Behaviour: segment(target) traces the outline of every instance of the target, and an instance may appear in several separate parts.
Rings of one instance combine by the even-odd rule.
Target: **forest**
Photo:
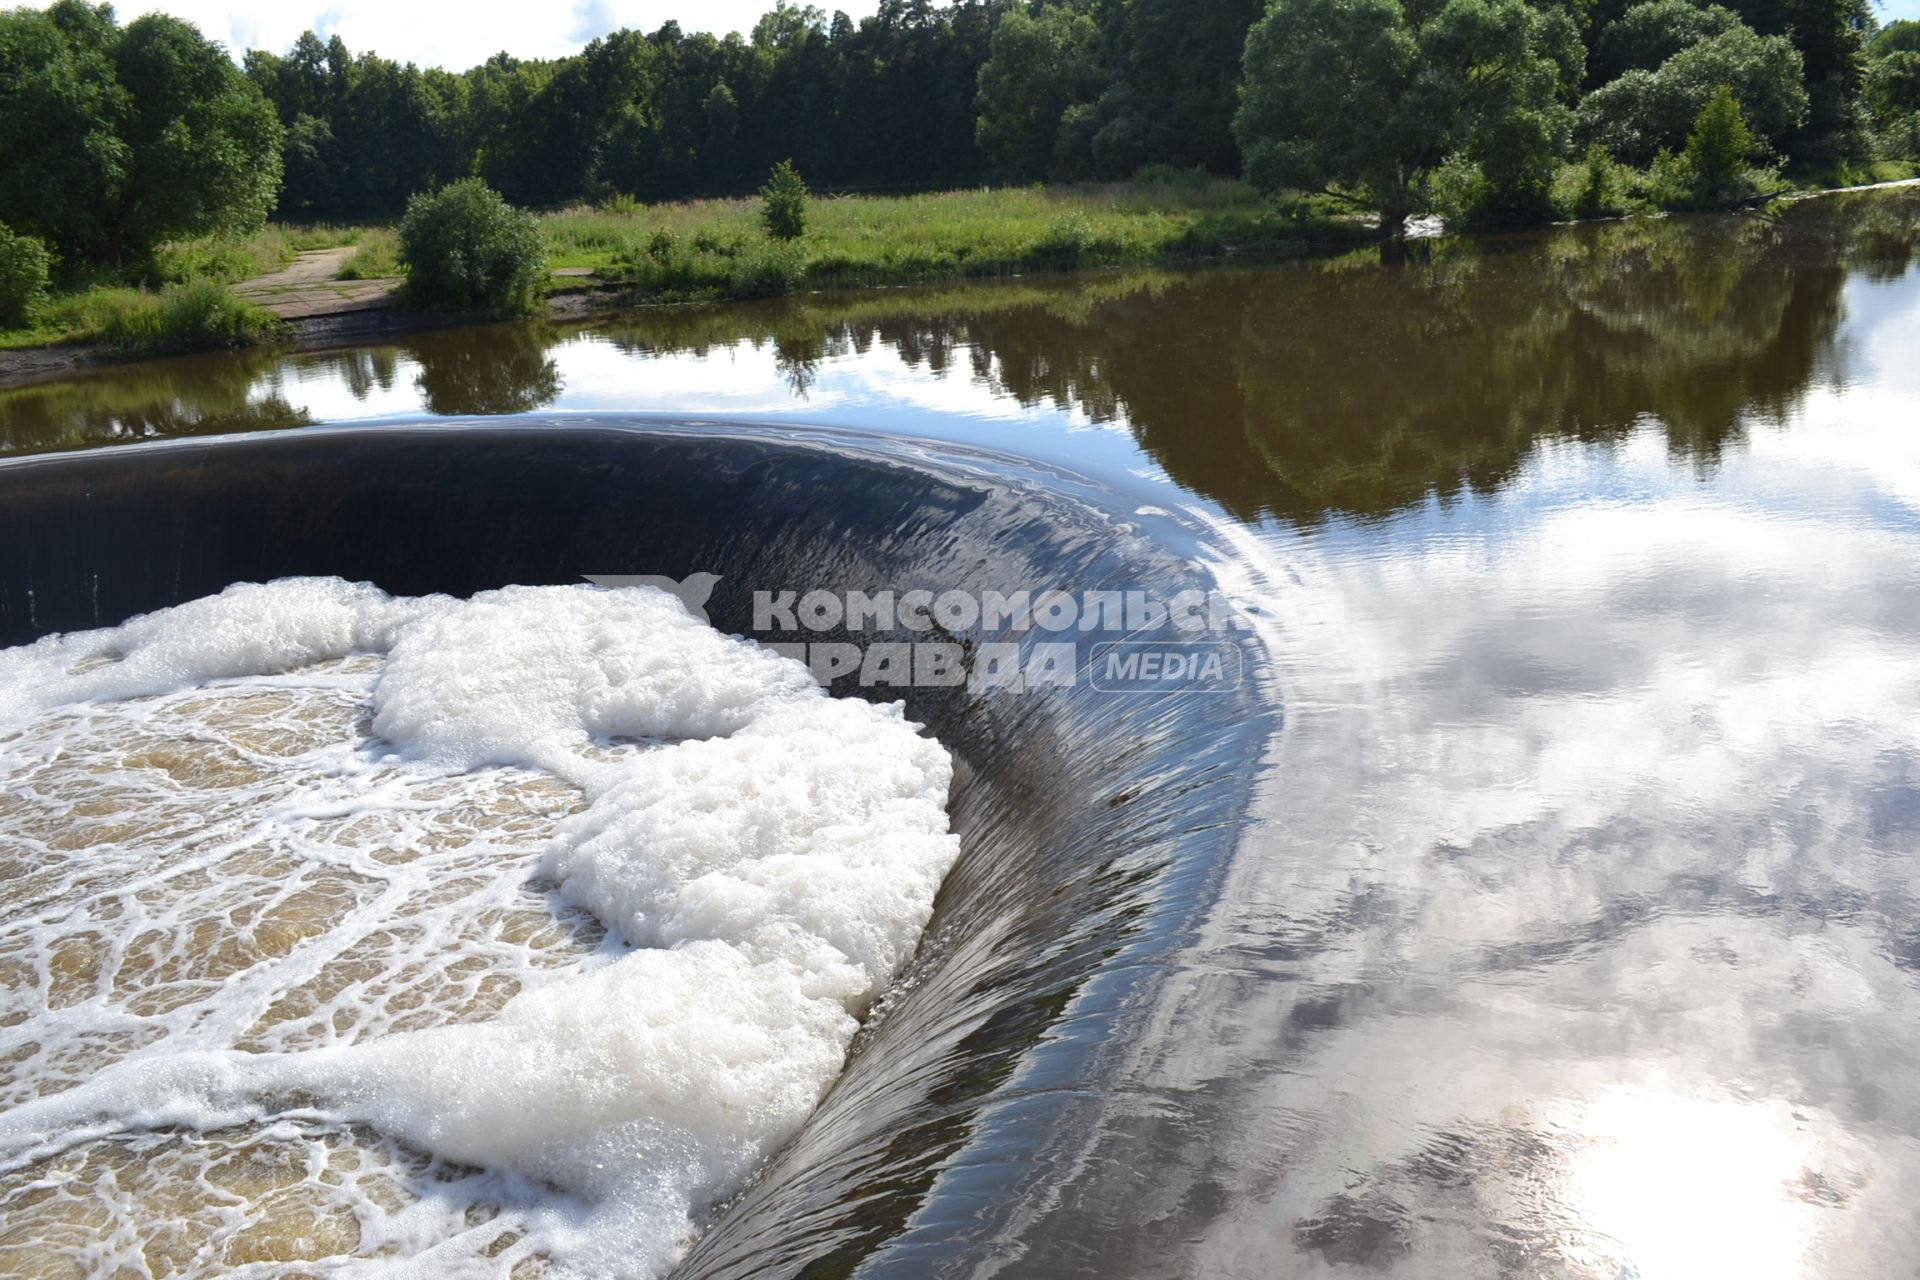
[[[0,300],[10,272],[141,269],[169,241],[255,232],[264,223],[392,219],[414,195],[475,177],[523,208],[648,203],[750,193],[777,163],[790,160],[816,193],[908,193],[991,185],[1123,183],[1145,174],[1244,179],[1256,195],[1378,212],[1389,231],[1406,215],[1434,208],[1465,224],[1518,224],[1618,210],[1635,197],[1662,207],[1735,203],[1777,189],[1783,173],[1815,186],[1884,174],[1887,162],[1920,160],[1920,23],[1878,24],[1869,0],[973,0],[887,0],[862,20],[780,0],[747,34],[615,30],[567,58],[527,61],[505,51],[466,71],[414,66],[307,32],[285,51],[228,51],[182,20],[152,13],[122,25],[110,6],[65,1],[0,12]]]
[[[1920,155],[1920,28],[1877,29],[1868,0],[1745,0],[1730,6],[1681,0],[1242,0],[885,0],[863,21],[782,2],[745,36],[618,31],[559,61],[520,61],[505,53],[461,74],[399,64],[307,34],[286,54],[249,51],[243,65],[285,128],[282,216],[379,215],[396,211],[412,191],[475,174],[518,203],[546,207],[620,192],[646,202],[751,191],[777,161],[790,160],[818,189],[913,190],[997,182],[1124,180],[1148,164],[1267,179],[1268,186],[1373,187],[1377,168],[1397,169],[1414,188],[1456,156],[1509,186],[1597,143],[1628,164],[1649,165],[1663,148],[1677,152],[1716,87],[1730,87],[1766,156],[1805,169]]]

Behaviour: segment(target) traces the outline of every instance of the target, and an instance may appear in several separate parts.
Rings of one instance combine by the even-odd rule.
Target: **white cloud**
[[[576,0],[571,4],[528,5],[522,0],[313,0],[307,5],[242,4],[227,0],[131,0],[116,7],[123,21],[150,11],[163,11],[195,23],[207,36],[224,42],[237,53],[253,47],[284,53],[301,31],[311,28],[324,36],[338,34],[355,53],[371,50],[393,59],[462,70],[504,50],[522,58],[559,56],[577,51],[589,38],[624,26],[650,31],[672,19],[689,31],[748,32],[774,0],[709,0],[697,5],[677,0]],[[837,7],[858,18],[874,11],[877,0],[845,0],[819,6],[830,13]]]

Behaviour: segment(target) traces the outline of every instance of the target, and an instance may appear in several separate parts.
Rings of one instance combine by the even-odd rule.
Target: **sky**
[[[193,22],[204,34],[228,45],[236,54],[252,47],[284,53],[301,31],[312,28],[324,39],[337,33],[355,53],[372,51],[393,59],[463,70],[502,50],[524,58],[556,56],[574,52],[594,37],[625,26],[650,31],[672,18],[688,31],[748,32],[775,0],[568,0],[302,0],[244,3],[233,0],[125,0],[114,5],[123,22],[148,11],[163,11]],[[873,13],[877,0],[840,0],[817,5],[829,13],[841,8],[857,19]]]
[[[124,21],[146,11],[162,10],[194,22],[207,36],[225,42],[236,54],[252,47],[284,52],[303,29],[311,28],[325,38],[337,33],[354,52],[374,51],[393,59],[464,70],[503,50],[524,58],[559,56],[574,52],[594,37],[625,26],[650,31],[672,18],[687,30],[748,32],[774,0],[538,0],[278,0],[274,3],[241,3],[234,0],[128,0],[115,6]],[[1920,18],[1920,0],[1883,0],[1874,7],[1881,22]],[[878,0],[814,0],[827,13],[842,8],[856,19],[873,13]]]

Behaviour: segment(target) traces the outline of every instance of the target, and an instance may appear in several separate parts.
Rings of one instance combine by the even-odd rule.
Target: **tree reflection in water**
[[[1671,452],[1706,469],[1752,425],[1781,420],[1810,386],[1847,376],[1838,340],[1847,278],[1896,279],[1915,257],[1920,193],[1902,190],[1805,201],[1771,216],[1641,220],[1478,239],[1441,239],[1387,262],[1374,249],[1317,263],[1041,278],[915,290],[801,296],[767,303],[654,308],[580,329],[525,323],[441,330],[385,345],[300,355],[226,354],[105,369],[83,379],[0,392],[0,452],[71,448],[128,439],[297,426],[338,414],[302,406],[303,390],[328,382],[361,414],[508,415],[548,407],[682,409],[680,402],[641,402],[603,384],[570,395],[568,375],[608,348],[641,360],[690,359],[710,365],[714,387],[754,377],[729,359],[743,350],[769,353],[780,394],[799,404],[839,368],[875,368],[886,352],[916,375],[973,380],[997,398],[1076,411],[1097,422],[1123,425],[1176,482],[1244,519],[1274,517],[1309,525],[1333,515],[1369,519],[1505,484],[1543,440],[1617,441],[1649,422],[1664,428]]]

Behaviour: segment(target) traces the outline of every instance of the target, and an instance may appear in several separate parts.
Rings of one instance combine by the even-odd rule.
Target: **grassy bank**
[[[392,236],[385,228],[270,225],[255,235],[206,237],[161,245],[150,264],[122,271],[98,269],[68,273],[35,309],[30,327],[0,331],[0,350],[41,347],[73,342],[97,342],[133,354],[229,348],[274,341],[285,329],[270,313],[234,297],[229,285],[277,270],[303,251],[360,243],[365,237]]]
[[[1173,181],[1094,187],[984,189],[894,197],[816,198],[809,204],[805,234],[793,241],[774,241],[761,226],[757,200],[716,200],[649,206],[623,202],[550,214],[542,221],[552,268],[590,268],[600,278],[629,284],[644,299],[673,300],[767,297],[799,289],[891,285],[1104,265],[1168,262],[1236,254],[1284,256],[1302,253],[1314,242],[1366,236],[1361,223],[1337,217],[1324,203],[1303,202],[1277,206],[1238,182],[1177,175]]]
[[[625,199],[546,213],[539,220],[549,267],[587,269],[599,280],[625,286],[624,300],[660,302],[741,300],[806,291],[996,277],[1097,266],[1168,264],[1227,256],[1282,258],[1367,240],[1376,234],[1367,211],[1323,195],[1274,202],[1239,182],[1183,172],[1149,170],[1128,184],[963,190],[903,196],[816,197],[808,204],[805,234],[792,241],[775,240],[762,227],[759,200],[741,199],[643,205]],[[402,274],[393,226],[270,226],[250,238],[208,238],[165,245],[142,271],[70,279],[37,308],[31,328],[0,332],[0,350],[94,341],[132,354],[258,345],[285,335],[283,323],[228,291],[232,283],[272,272],[305,250],[353,246],[339,279],[385,279]],[[1671,206],[1659,174],[1612,165],[1601,204],[1590,206],[1593,173],[1579,163],[1566,165],[1552,194],[1561,217],[1615,216],[1657,212]],[[1884,162],[1851,169],[1769,178],[1765,191],[1780,195],[1913,177],[1912,163]],[[1435,183],[1435,203],[1448,214],[1445,175]],[[561,276],[554,289],[576,284]]]
[[[1606,161],[1604,177],[1597,183],[1593,166],[1586,161],[1563,165],[1551,193],[1556,212],[1566,221],[1597,217],[1634,216],[1764,205],[1774,199],[1873,184],[1906,180],[1920,175],[1920,166],[1907,161],[1886,160],[1785,174],[1767,169],[1748,173],[1747,194],[1728,205],[1704,205],[1691,200],[1672,172],[1658,165],[1646,170]],[[1457,217],[1457,209],[1447,208],[1450,199],[1459,204],[1457,193],[1449,191],[1445,171],[1435,181],[1436,202],[1462,226],[1470,228],[1470,219]]]
[[[743,300],[811,289],[894,285],[1097,266],[1164,264],[1222,256],[1286,257],[1372,239],[1377,218],[1353,204],[1321,195],[1274,202],[1236,181],[1171,171],[1116,185],[969,190],[898,197],[815,198],[808,207],[806,233],[791,243],[771,239],[761,226],[758,200],[715,200],[647,206],[626,201],[549,213],[542,223],[552,268],[587,268],[603,279],[629,285],[639,301]],[[1584,163],[1567,164],[1553,193],[1557,216],[1569,219],[1659,213],[1681,206],[1669,175],[1612,164],[1601,204],[1587,208],[1592,176]],[[1766,198],[1913,177],[1920,170],[1908,162],[1881,163],[1788,177],[1757,175]],[[1435,207],[1467,225],[1446,203],[1449,193],[1436,181]]]
[[[1239,253],[1281,257],[1304,252],[1310,243],[1366,237],[1364,222],[1322,201],[1276,205],[1237,181],[1170,172],[1160,178],[1113,186],[969,190],[908,196],[817,198],[810,203],[806,234],[795,241],[774,241],[761,226],[757,199],[717,200],[646,206],[627,200],[551,212],[540,218],[550,268],[586,268],[602,281],[624,284],[637,301],[719,300],[774,296],[808,288],[890,285],[1103,265],[1171,262]],[[225,286],[274,271],[304,250],[354,246],[338,279],[382,279],[402,275],[393,226],[269,226],[251,238],[210,238],[166,245],[142,271],[68,280],[37,308],[31,328],[0,332],[0,350],[91,340],[133,353],[228,347],[272,340],[282,327],[270,315],[231,296]]]

